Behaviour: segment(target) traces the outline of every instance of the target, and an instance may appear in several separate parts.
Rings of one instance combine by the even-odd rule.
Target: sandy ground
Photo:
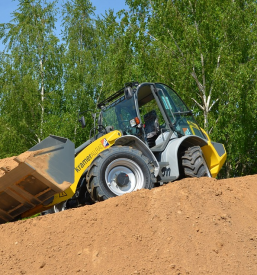
[[[142,190],[93,205],[65,211],[60,213],[37,217],[32,219],[0,225],[0,274],[117,274],[154,274],[158,275],[169,274],[257,274],[257,175],[223,180],[218,180],[206,178],[196,179],[186,179],[172,183],[150,190]]]

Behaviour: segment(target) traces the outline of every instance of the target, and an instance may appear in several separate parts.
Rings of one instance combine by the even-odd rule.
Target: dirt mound
[[[40,150],[31,152],[27,151],[23,153],[18,156],[9,157],[9,158],[0,159],[0,177],[4,176],[7,173],[5,172],[9,172],[15,168],[19,165],[19,162],[23,162],[27,159],[34,156],[37,153],[41,151],[38,151]],[[41,161],[42,163],[42,160]]]
[[[218,180],[205,178],[197,179],[187,179],[173,183],[151,190],[142,190],[93,205],[18,222],[0,225],[0,266],[1,274],[110,274],[251,274],[257,274],[257,176],[246,177],[224,180]]]

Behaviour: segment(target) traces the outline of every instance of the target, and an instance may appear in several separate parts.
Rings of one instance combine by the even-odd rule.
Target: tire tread
[[[194,147],[189,147],[185,152],[184,150],[184,154],[182,157],[182,165],[184,172],[184,176],[187,177],[202,177],[209,176],[209,171],[206,163],[203,156],[200,146],[192,146]]]

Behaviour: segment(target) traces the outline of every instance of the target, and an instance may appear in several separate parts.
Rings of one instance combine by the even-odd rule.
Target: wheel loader
[[[91,132],[92,137],[76,149],[71,141],[65,138],[54,136],[50,136],[27,151],[28,157],[17,156],[14,160],[17,164],[15,168],[1,167],[4,173],[0,178],[0,223],[12,221],[39,213],[53,213],[67,209],[97,202],[144,188],[149,189],[180,179],[188,177],[216,177],[226,159],[226,150],[222,144],[211,141],[207,133],[199,127],[191,111],[173,89],[162,83],[142,83],[133,82],[125,84],[123,88],[113,94],[98,104],[99,113],[94,115],[94,126]],[[84,116],[80,116],[81,127],[86,127]]]

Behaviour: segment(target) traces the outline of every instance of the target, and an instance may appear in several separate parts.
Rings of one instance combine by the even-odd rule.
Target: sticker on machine
[[[185,135],[192,135],[192,134],[188,128],[183,128],[183,131]]]
[[[108,141],[104,138],[105,139],[101,140],[101,142],[104,148],[108,147],[109,145]]]

